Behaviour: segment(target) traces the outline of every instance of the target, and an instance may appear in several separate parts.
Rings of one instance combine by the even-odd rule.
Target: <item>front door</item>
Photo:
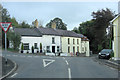
[[[55,53],[55,46],[52,46],[52,52]]]

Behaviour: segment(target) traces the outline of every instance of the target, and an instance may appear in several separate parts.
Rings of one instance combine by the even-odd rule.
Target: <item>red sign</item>
[[[6,33],[11,25],[11,22],[0,22],[0,25],[5,33]]]

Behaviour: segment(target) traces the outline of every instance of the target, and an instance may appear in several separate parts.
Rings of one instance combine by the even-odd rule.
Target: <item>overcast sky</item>
[[[111,10],[116,12],[117,14],[118,12],[118,3],[116,2],[5,2],[1,4],[4,6],[2,7],[6,8],[11,16],[11,17],[15,17],[18,22],[26,21],[27,23],[32,24],[32,20],[33,22],[36,18],[37,19],[43,22],[43,26],[44,26],[49,22],[56,17],[58,17],[62,19],[65,24],[66,22],[68,30],[72,30],[74,27],[78,27],[81,22],[85,22],[85,21],[93,19],[91,15],[94,10],[95,12],[100,9],[107,8],[111,9]]]

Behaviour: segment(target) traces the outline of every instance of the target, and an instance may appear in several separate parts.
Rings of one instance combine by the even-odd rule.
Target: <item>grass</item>
[[[18,52],[20,50],[16,50],[12,48],[8,48],[7,50],[13,52]]]

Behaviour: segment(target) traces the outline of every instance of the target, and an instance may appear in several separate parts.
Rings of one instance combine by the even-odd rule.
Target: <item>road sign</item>
[[[45,67],[54,62],[56,60],[47,59],[43,59],[43,66]]]
[[[6,41],[7,36],[6,33],[11,25],[11,22],[0,22],[0,25],[5,33],[5,51],[7,51],[7,39]]]
[[[6,33],[11,25],[11,22],[0,22],[0,25],[5,33]]]

